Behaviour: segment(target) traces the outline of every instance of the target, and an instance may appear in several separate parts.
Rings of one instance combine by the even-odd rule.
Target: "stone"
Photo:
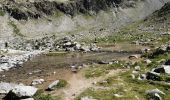
[[[156,88],[157,89],[148,90],[145,92],[147,95],[148,100],[162,100],[161,96],[160,95],[160,94],[165,95],[165,93],[160,90]]]
[[[80,50],[85,52],[89,52],[90,50],[88,46],[82,46],[81,45]]]
[[[148,90],[147,89],[146,94],[153,94],[158,93],[156,94],[161,94],[165,95],[165,93],[160,90],[156,88],[157,89]]]
[[[94,97],[88,96],[84,96],[86,97],[81,97],[81,99],[79,100],[97,100],[92,98]]]
[[[143,61],[147,64],[153,63],[152,62],[152,61],[148,59],[147,59]]]
[[[44,82],[44,79],[34,79],[31,84],[32,86],[36,85],[41,84]]]
[[[53,82],[48,86],[47,90],[51,90],[50,91],[55,89],[55,86],[58,85],[59,81],[60,80],[57,80]]]
[[[138,78],[138,80],[145,80],[146,78],[146,74],[140,74]]]
[[[151,72],[147,72],[146,75],[146,79],[151,80],[160,81],[161,79],[160,74],[155,72],[149,71]]]
[[[135,79],[135,75],[133,74],[131,74],[132,79]]]
[[[71,70],[72,72],[77,73],[78,69],[79,68],[75,66],[71,66]]]
[[[135,66],[135,70],[138,71],[142,70],[141,69],[140,66]]]
[[[20,98],[25,98],[23,99],[28,98],[29,98],[34,96],[38,89],[34,87],[30,86],[26,86],[18,85],[16,86],[10,91],[9,92],[5,97],[6,100],[18,100]]]
[[[139,57],[139,55],[131,55],[130,54],[129,59],[138,59]]]
[[[114,94],[115,97],[120,98],[118,97],[123,97],[123,95],[118,94]]]
[[[18,84],[10,83],[1,82],[0,85],[0,94],[6,94],[16,86]]]
[[[153,69],[152,71],[153,71],[157,73],[161,73],[170,74],[170,65],[162,65],[158,66],[158,67]]]

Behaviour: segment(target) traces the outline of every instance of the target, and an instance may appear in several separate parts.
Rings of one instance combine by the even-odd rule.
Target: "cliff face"
[[[62,2],[52,1],[48,1],[40,0],[42,1],[28,2],[20,2],[8,1],[2,5],[2,9],[8,13],[14,18],[18,20],[28,20],[28,18],[34,18],[36,19],[43,16],[44,15],[51,15],[55,13],[56,11],[60,11],[64,13],[65,14],[69,15],[74,16],[80,13],[85,14],[93,14],[89,12],[92,12],[97,13],[102,10],[106,10],[105,11],[112,7],[116,7],[120,6],[123,1],[124,0],[77,0]]]
[[[60,37],[67,35],[71,35],[75,34],[79,36],[90,38],[93,36],[104,36],[109,34],[122,25],[127,25],[125,23],[144,18],[155,11],[161,8],[164,4],[170,0],[71,0],[69,1],[47,0],[23,1],[25,0],[18,1],[10,0],[1,1],[0,9],[0,23],[1,21],[0,30],[0,38],[11,40],[10,39],[16,36],[27,38],[37,38],[42,37],[45,35],[56,35]],[[107,31],[100,31],[101,29]]]

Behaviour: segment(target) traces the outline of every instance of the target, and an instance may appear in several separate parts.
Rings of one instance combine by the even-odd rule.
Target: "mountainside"
[[[103,37],[109,35],[113,31],[122,25],[126,25],[125,23],[144,18],[156,10],[160,9],[168,0],[111,0],[70,0],[72,1],[66,0],[32,0],[28,1],[20,0],[12,1],[14,0],[1,0],[0,23],[1,23],[0,27],[0,37],[4,40],[10,40],[17,36],[24,38],[39,38],[50,35],[55,35],[59,38],[68,35],[72,36],[73,35],[79,39],[86,38],[90,39],[96,37]]]

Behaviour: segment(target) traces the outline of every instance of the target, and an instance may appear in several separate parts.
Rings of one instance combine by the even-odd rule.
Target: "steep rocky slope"
[[[56,0],[39,0],[34,1],[16,0],[17,1],[9,0],[2,0],[1,2],[0,21],[1,25],[0,26],[0,36],[3,40],[8,41],[12,39],[17,36],[24,38],[40,38],[49,35],[55,35],[59,38],[68,35],[72,36],[73,35],[79,39],[86,38],[102,37],[109,34],[122,25],[125,25],[125,23],[129,22],[143,18],[147,16],[156,10],[160,9],[168,0],[111,0],[74,0],[70,1],[64,0],[66,1]]]

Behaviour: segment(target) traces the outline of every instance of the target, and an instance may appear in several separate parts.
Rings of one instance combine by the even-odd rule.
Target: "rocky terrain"
[[[0,82],[0,98],[3,100],[126,100],[170,100],[170,18],[170,0],[34,0],[0,0]]]

